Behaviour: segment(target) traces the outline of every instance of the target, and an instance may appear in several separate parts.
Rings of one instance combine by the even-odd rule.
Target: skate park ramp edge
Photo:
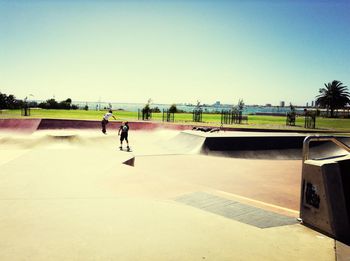
[[[24,132],[29,133],[33,132],[37,130],[39,125],[40,125],[41,119],[0,119],[0,130],[12,132]]]
[[[182,131],[187,134],[200,137],[204,139],[202,147],[198,150],[200,154],[215,156],[239,158],[264,159],[301,159],[302,157],[303,140],[308,136],[307,134],[293,133],[267,133],[243,132],[235,131],[229,132],[207,133],[196,131]],[[346,151],[340,148],[333,143],[325,141],[326,142],[310,143],[310,156],[313,158],[333,157],[347,154]],[[350,137],[342,136],[335,136],[340,140],[347,144],[350,144]],[[177,137],[184,139],[180,142],[184,142],[186,136],[182,135]],[[196,140],[193,136],[191,139]]]

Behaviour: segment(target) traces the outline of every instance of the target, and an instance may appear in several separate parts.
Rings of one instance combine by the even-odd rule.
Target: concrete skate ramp
[[[264,159],[302,159],[302,154],[303,141],[308,135],[306,134],[292,133],[266,133],[262,132],[258,133],[252,132],[233,132],[206,133],[195,131],[186,131],[182,133],[194,136],[201,137],[204,141],[199,151],[202,154],[216,156],[239,158]],[[337,156],[346,154],[346,152],[331,142],[310,143],[310,156],[313,158],[321,158]],[[350,137],[339,137],[339,139],[348,144],[350,144]],[[184,138],[184,136],[179,136],[179,138]]]
[[[42,119],[38,128],[39,130],[58,129],[101,129],[101,121],[97,120],[81,120],[59,119]],[[171,129],[182,130],[191,129],[193,126],[185,125],[179,125],[163,123],[147,122],[129,121],[129,125],[131,130],[153,130],[158,128]],[[110,120],[107,126],[107,130],[117,130],[123,122],[119,120],[116,121]]]
[[[101,124],[100,122],[92,120],[76,120],[56,119],[42,119],[39,126],[38,127],[39,130],[58,129],[93,129],[100,128]]]
[[[200,154],[203,148],[204,143],[205,141],[205,137],[200,136],[191,134],[190,132],[182,131],[174,137],[169,140],[164,144],[162,146],[167,153],[178,154]]]
[[[311,142],[310,145],[309,158],[312,159],[322,159],[335,157],[342,156],[348,154],[345,150],[338,146],[334,143],[330,141],[323,141],[321,142]],[[348,145],[349,147],[350,143],[350,137],[348,137],[334,136],[339,140]]]
[[[30,149],[36,147],[66,146],[70,146],[71,148],[78,147],[85,147],[88,149],[96,148],[101,150],[106,149],[113,147],[114,149],[118,148],[119,143],[116,135],[104,135],[101,133],[93,130],[40,130],[42,131],[37,131],[29,135],[19,133],[15,134],[5,132],[0,134],[0,145],[4,147],[26,149]]]
[[[45,150],[49,149],[60,150],[81,150],[90,151],[94,150],[101,151],[102,154],[110,153],[114,155],[116,162],[122,163],[133,167],[135,163],[135,157],[133,153],[127,153],[119,150],[115,139],[116,135],[104,135],[99,132],[84,130],[43,130],[41,131],[37,131],[29,135],[25,133],[11,133],[3,132],[0,136],[0,146],[2,149],[15,150]]]
[[[29,135],[15,134],[9,133],[11,134],[3,133],[0,137],[0,145],[5,148],[29,149],[38,147],[42,147],[61,146],[65,145],[69,146],[86,145],[99,142],[99,139],[91,136],[90,138],[85,134],[74,132],[63,131],[59,132],[51,131],[38,131]]]
[[[101,121],[97,120],[83,120],[61,119],[0,119],[0,132],[9,132],[11,133],[16,132],[32,133],[38,130],[42,131],[45,130],[94,130],[99,133],[101,129]],[[152,122],[138,121],[129,122],[130,130],[132,131],[136,130],[153,131],[160,129],[171,130],[188,130],[193,127],[190,125],[179,125],[171,123]],[[115,121],[111,120],[107,126],[107,133],[111,134],[116,132],[123,122],[119,120]]]
[[[291,136],[272,136],[268,135],[260,136],[252,135],[243,137],[239,135],[235,137],[210,137],[206,138],[203,150],[203,154],[241,158],[253,158],[266,159],[270,158],[279,159],[297,159],[301,158],[301,150],[303,141],[305,136],[301,135]]]
[[[0,119],[0,128],[2,131],[21,132],[31,133],[35,131],[38,127],[40,123],[41,119]]]
[[[129,122],[130,130],[149,130],[153,137],[154,144],[145,144],[144,148],[138,148],[138,151],[143,150],[142,154],[201,154],[226,157],[260,159],[301,159],[303,139],[309,134],[291,133],[232,131],[221,131],[217,133],[207,133],[189,130],[193,127],[189,125],[178,125],[170,123],[164,123],[137,121],[135,122]],[[56,134],[49,134],[36,140],[32,137],[12,137],[13,135],[5,137],[0,137],[0,144],[14,144],[15,146],[28,147],[44,146],[58,139],[60,144],[64,143],[72,145],[83,144],[90,144],[96,142],[106,142],[104,135],[100,135],[101,122],[97,120],[78,120],[56,119],[0,119],[0,130],[13,134],[18,132],[33,133],[37,130],[43,131],[56,130],[68,130],[73,131],[73,133],[54,135]],[[313,158],[319,158],[330,157],[344,154],[345,152],[331,142],[310,143],[310,156]],[[184,130],[175,137],[168,139],[159,139],[159,133],[154,131],[162,129],[175,130]],[[107,127],[108,136],[113,136],[113,142],[117,141],[116,133],[122,121],[110,121]],[[350,145],[349,138],[343,136],[342,140],[346,143]],[[93,135],[80,135],[86,131],[92,131]]]

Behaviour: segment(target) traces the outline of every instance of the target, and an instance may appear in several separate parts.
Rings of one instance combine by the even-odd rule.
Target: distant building
[[[311,102],[311,107],[314,107],[314,101]]]
[[[285,101],[281,101],[280,103],[280,107],[285,107]]]
[[[214,104],[214,106],[220,106],[221,105],[220,101],[216,101]]]
[[[272,105],[268,103],[264,105],[267,107],[271,107]]]

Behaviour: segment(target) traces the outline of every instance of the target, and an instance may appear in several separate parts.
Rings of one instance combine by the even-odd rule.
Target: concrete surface
[[[75,138],[65,139],[51,138],[62,134],[49,131],[17,136],[0,132],[0,260],[334,260],[347,250],[349,246],[339,245],[340,252],[336,253],[334,240],[299,224],[280,226],[262,229],[178,202],[177,198],[190,193],[203,192],[291,217],[298,217],[301,162],[297,160],[253,160],[215,157],[198,155],[187,149],[181,153],[181,145],[175,153],[163,145],[178,135],[178,131],[130,132],[130,143],[136,160],[134,168],[120,163],[126,152],[118,151],[119,142],[116,134],[103,135],[97,132],[75,131],[69,133]]]
[[[336,247],[335,245],[336,251],[336,260],[339,261],[350,261],[350,248],[349,246],[337,241],[336,242]]]

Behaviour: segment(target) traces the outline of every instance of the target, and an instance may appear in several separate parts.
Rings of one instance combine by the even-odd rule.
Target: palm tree
[[[347,86],[344,86],[342,82],[335,80],[331,83],[325,84],[325,88],[320,88],[319,91],[320,95],[316,96],[316,105],[318,105],[324,108],[327,108],[327,114],[329,109],[330,111],[330,116],[334,118],[334,110],[336,109],[343,108],[346,104],[350,103],[350,94],[348,91]]]

